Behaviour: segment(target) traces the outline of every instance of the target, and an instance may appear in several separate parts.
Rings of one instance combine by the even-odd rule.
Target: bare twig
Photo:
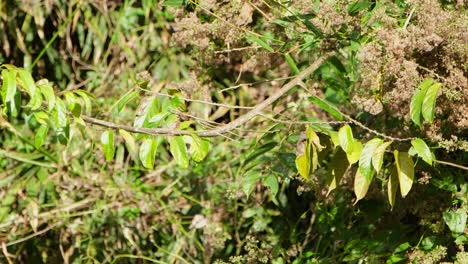
[[[256,116],[262,111],[273,103],[297,85],[302,82],[302,80],[314,72],[330,54],[327,54],[320,57],[311,65],[273,94],[268,98],[257,105],[248,112],[229,123],[212,129],[192,132],[165,128],[139,128],[130,126],[120,125],[84,115],[80,116],[84,121],[93,124],[114,129],[122,129],[129,132],[156,135],[189,135],[194,133],[202,137],[214,137],[228,132],[244,124]]]
[[[47,232],[53,228],[59,225],[60,223],[60,222],[53,225],[51,225],[44,229],[40,231],[34,233],[30,235],[20,239],[10,242],[6,244],[7,247],[20,243],[21,243],[28,240],[32,238],[43,234]]]
[[[433,161],[440,164],[451,166],[454,167],[468,171],[468,167],[453,163],[444,161],[436,160]]]

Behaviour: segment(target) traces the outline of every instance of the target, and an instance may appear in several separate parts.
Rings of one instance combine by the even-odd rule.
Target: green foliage
[[[454,104],[448,91],[458,91],[463,80],[463,51],[458,30],[466,15],[451,3],[347,1],[260,1],[116,1],[49,1],[45,3],[5,2],[0,8],[0,38],[4,48],[0,53],[0,241],[4,241],[1,262],[76,263],[341,263],[378,263],[462,261],[465,257],[459,250],[468,242],[466,233],[468,185],[466,179],[467,156],[459,109],[454,107],[467,98],[462,93]],[[261,103],[323,55],[330,54],[316,70],[243,123],[213,137],[205,137],[207,131],[248,117]],[[435,30],[431,19],[442,22]],[[440,148],[449,138],[454,144]],[[415,94],[405,94],[416,86]]]

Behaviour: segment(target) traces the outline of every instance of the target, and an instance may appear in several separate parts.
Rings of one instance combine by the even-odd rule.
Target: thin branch
[[[20,239],[7,243],[6,246],[7,247],[20,243],[21,243],[28,240],[32,238],[43,234],[47,232],[53,228],[59,225],[60,223],[60,222],[53,225],[51,225],[44,229],[40,231],[34,233],[30,235]]]
[[[433,161],[440,164],[451,166],[454,167],[468,171],[468,167],[453,163],[444,161],[436,160]]]
[[[292,79],[296,77],[297,76],[290,76],[286,77],[273,79],[268,79],[254,82],[248,83],[244,83],[228,87],[221,90],[220,91],[221,93],[224,92],[234,89],[244,86],[251,86],[262,83],[277,81]]]
[[[297,85],[302,82],[302,80],[314,72],[331,53],[329,53],[320,57],[311,65],[273,94],[268,98],[258,104],[248,112],[227,124],[218,127],[213,129],[192,132],[166,128],[140,128],[129,126],[116,124],[84,115],[80,116],[84,121],[93,124],[113,129],[121,129],[129,132],[156,135],[189,135],[194,133],[202,137],[214,137],[228,132],[246,123],[257,115],[266,108],[288,92]]]

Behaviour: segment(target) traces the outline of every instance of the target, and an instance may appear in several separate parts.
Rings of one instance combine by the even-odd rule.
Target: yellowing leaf
[[[363,147],[361,142],[359,140],[355,139],[354,140],[350,146],[349,151],[348,153],[347,151],[347,157],[350,164],[352,164],[356,163],[359,159],[362,152]]]
[[[402,197],[405,197],[409,192],[412,186],[414,179],[414,164],[412,159],[407,152],[401,152],[401,153],[396,150],[395,149],[394,153],[397,169],[399,182],[400,184],[400,190]]]
[[[308,127],[307,130],[307,137],[309,141],[309,145],[311,143],[315,145],[317,147],[318,151],[320,151],[324,148],[321,144],[320,146],[320,140],[318,136],[315,132],[311,127]]]
[[[133,136],[128,132],[124,130],[119,130],[119,134],[121,135],[124,140],[129,151],[132,155],[135,155],[136,153],[137,148],[135,140]]]
[[[388,199],[390,204],[392,208],[394,207],[396,198],[396,194],[398,187],[398,174],[396,166],[394,167],[393,167],[392,171],[388,180],[387,191],[388,195]]]
[[[355,178],[354,181],[354,191],[356,196],[356,200],[354,204],[354,205],[360,200],[364,198],[367,193],[369,187],[372,180],[372,178],[368,179],[363,175],[361,174],[359,168],[356,172]]]
[[[307,151],[301,155],[297,156],[296,160],[295,161],[296,167],[300,175],[306,179],[308,179],[310,174],[310,164],[309,151]]]
[[[413,140],[412,139],[411,143],[418,156],[422,158],[425,162],[431,165],[432,165],[433,160],[433,156],[431,150],[423,140],[419,138],[417,138]]]
[[[386,149],[392,142],[390,141],[391,142],[387,142],[383,143],[377,147],[377,148],[374,152],[374,154],[372,158],[372,164],[377,173],[379,173],[381,169],[383,161],[384,154]]]
[[[372,159],[376,150],[383,142],[382,140],[378,138],[374,138],[366,143],[361,153],[359,160],[359,170],[362,175],[367,178],[372,178],[373,174]]]

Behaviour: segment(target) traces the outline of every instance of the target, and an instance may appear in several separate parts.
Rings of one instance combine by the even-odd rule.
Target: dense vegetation
[[[467,209],[468,205],[468,17],[466,1],[408,0],[383,1],[359,0],[337,1],[216,0],[69,1],[55,0],[47,1],[0,1],[0,73],[0,241],[3,263],[201,263],[468,263]]]

